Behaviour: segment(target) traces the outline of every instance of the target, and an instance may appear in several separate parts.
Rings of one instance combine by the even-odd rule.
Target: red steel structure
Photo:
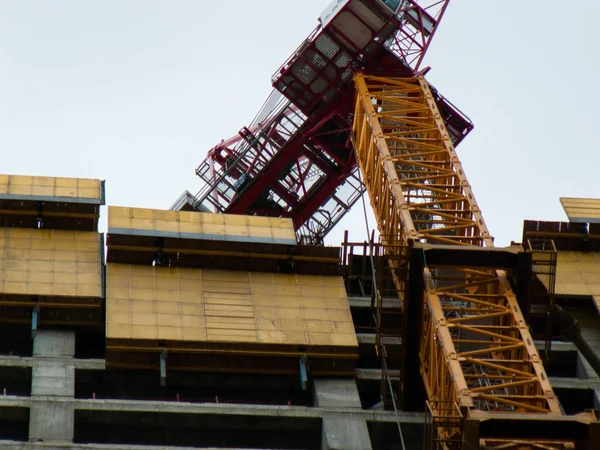
[[[208,152],[207,158],[196,168],[196,173],[204,182],[204,186],[191,202],[194,209],[211,212],[288,217],[293,219],[300,243],[321,244],[325,236],[363,194],[364,188],[359,177],[350,132],[354,107],[353,76],[355,72],[408,76],[420,70],[421,63],[449,1],[395,0],[346,0],[333,3],[321,16],[317,27],[272,77],[273,91],[254,120],[234,137],[222,141]],[[456,146],[473,127],[469,119],[432,87],[441,114]]]

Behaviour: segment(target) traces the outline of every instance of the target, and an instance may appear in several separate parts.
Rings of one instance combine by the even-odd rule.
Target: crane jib
[[[580,420],[592,426],[598,423],[593,413],[565,417],[549,381],[511,284],[503,267],[494,264],[493,243],[429,86],[422,76],[403,78],[380,77],[360,74],[354,78],[357,96],[352,135],[357,159],[376,218],[384,250],[404,312],[404,365],[401,371],[400,398],[406,409],[422,382],[428,401],[430,438],[444,449],[469,448],[570,449],[576,440],[587,438],[588,429],[576,431],[575,422]],[[560,438],[550,439],[543,430],[557,422],[572,424],[559,431]],[[453,258],[427,260],[426,253],[436,248]]]

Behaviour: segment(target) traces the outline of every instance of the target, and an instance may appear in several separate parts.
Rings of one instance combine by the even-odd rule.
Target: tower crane
[[[521,289],[509,276],[513,251],[495,247],[455,149],[473,127],[471,121],[426,81],[422,61],[450,0],[337,0],[322,13],[317,27],[271,78],[274,89],[255,119],[234,137],[218,143],[195,171],[205,184],[201,191],[176,207],[204,211],[291,217],[301,243],[318,244],[366,190],[375,215],[382,244],[403,312],[403,364],[400,383],[394,396],[404,410],[423,410],[424,404],[428,413],[429,449],[600,449],[598,424],[593,412],[565,415],[552,389],[525,319],[528,314],[517,295]]]
[[[361,1],[335,1],[320,15],[319,24],[272,77],[273,91],[253,121],[235,136],[220,142],[209,151],[207,157],[195,170],[205,184],[195,196],[189,196],[189,208],[209,212],[292,217],[300,243],[321,244],[325,236],[361,196],[365,189],[359,179],[354,150],[351,143],[350,127],[354,101],[352,76],[357,67],[375,73],[393,72],[409,75],[418,69],[448,2],[429,0],[425,2],[365,0]],[[454,143],[458,144],[473,127],[469,119],[432,88]]]

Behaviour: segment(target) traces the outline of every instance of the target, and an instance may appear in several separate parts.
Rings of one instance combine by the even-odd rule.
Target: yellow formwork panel
[[[0,175],[0,197],[12,197],[16,198],[25,197],[41,197],[71,199],[90,199],[100,201],[102,198],[102,184],[100,180],[94,179],[51,177],[15,175]]]
[[[101,280],[101,258],[100,235],[95,232],[6,228],[0,228],[0,293],[45,296],[57,296],[102,297]]]
[[[107,268],[107,339],[146,339],[267,344],[322,346],[343,346],[354,347],[358,345],[342,278],[335,276],[294,275],[201,269],[140,266],[108,263]]]
[[[295,233],[292,220],[287,218],[274,218],[239,215],[192,212],[119,207],[110,206],[108,210],[108,219],[109,233],[146,234],[153,232],[167,236],[201,239],[251,241],[270,243],[282,243],[292,245],[296,243]]]
[[[557,259],[556,278],[556,286],[555,291],[557,294],[570,295],[600,296],[600,254],[593,252],[559,251]]]
[[[582,198],[569,198],[561,197],[560,201],[567,216],[571,222],[592,223],[600,223],[600,199]]]

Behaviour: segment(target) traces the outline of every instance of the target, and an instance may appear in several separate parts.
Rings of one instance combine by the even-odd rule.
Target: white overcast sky
[[[271,90],[270,77],[317,24],[317,18],[329,2],[325,0],[194,1],[190,0],[0,0],[0,141],[2,173],[99,178],[106,180],[108,204],[166,209],[186,189],[196,192],[201,186],[193,171],[204,158],[207,150],[251,121]],[[566,220],[558,199],[562,196],[600,197],[598,142],[600,92],[597,87],[600,75],[600,2],[593,0],[570,2],[555,0],[452,0],[424,63],[433,67],[427,79],[475,122],[475,129],[457,150],[491,232],[501,246],[520,239],[523,219]],[[350,228],[353,241],[366,239],[361,209],[357,208],[331,235],[327,242],[338,245],[344,228]]]

